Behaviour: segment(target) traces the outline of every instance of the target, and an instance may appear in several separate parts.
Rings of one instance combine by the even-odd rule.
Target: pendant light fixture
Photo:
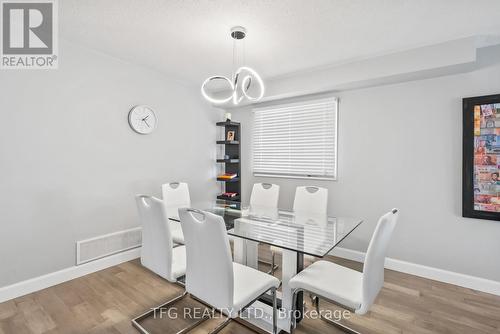
[[[207,78],[203,83],[201,87],[201,93],[206,100],[214,104],[222,104],[227,103],[232,100],[233,104],[237,105],[245,99],[252,102],[259,101],[264,95],[264,85],[263,81],[257,72],[248,66],[241,66],[235,70],[237,60],[236,53],[237,50],[236,45],[239,40],[243,40],[246,35],[246,28],[239,26],[231,28],[230,32],[233,39],[233,71],[231,79],[218,75]],[[223,81],[229,89],[229,95],[221,96],[210,96],[206,90],[206,86],[210,83],[218,80]],[[257,87],[257,92],[256,96],[252,96],[249,91],[252,87]]]

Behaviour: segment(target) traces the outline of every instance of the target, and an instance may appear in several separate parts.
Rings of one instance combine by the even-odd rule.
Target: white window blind
[[[253,174],[259,176],[267,176],[305,178],[336,179],[337,149],[337,99],[332,97],[272,106],[254,109],[253,150]]]

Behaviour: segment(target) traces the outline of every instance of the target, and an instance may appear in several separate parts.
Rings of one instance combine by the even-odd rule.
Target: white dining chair
[[[300,186],[296,188],[293,206],[293,212],[297,217],[301,216],[302,218],[309,214],[315,217],[320,216],[327,216],[328,194],[328,189],[314,186]],[[270,274],[274,274],[275,270],[280,267],[275,264],[275,258],[277,253],[282,253],[282,249],[271,245],[270,249],[271,253],[271,269]],[[312,260],[313,257],[305,255],[305,258]]]
[[[175,247],[172,239],[171,228],[166,209],[163,201],[155,197],[143,195],[136,195],[136,201],[142,228],[141,264],[153,272],[171,282],[183,285],[178,280],[186,274],[186,248],[182,244]],[[142,314],[132,320],[132,325],[142,333],[149,333],[141,326],[141,321],[151,316],[156,310],[165,308],[181,299],[186,295],[186,290],[183,293],[155,308],[151,308]]]
[[[217,333],[261,296],[270,291],[273,298],[273,333],[277,333],[277,323],[276,290],[281,283],[277,278],[252,268],[237,263],[233,263],[230,246],[223,217],[214,214],[193,209],[178,209],[186,243],[187,264],[186,281],[186,291],[194,297],[224,313],[228,317],[210,333]]]
[[[162,192],[163,200],[165,204],[167,211],[168,217],[178,218],[178,208],[186,208],[191,206],[191,202],[188,184],[181,182],[170,182],[162,185]],[[178,244],[184,244],[184,238],[180,224],[178,221],[170,221],[172,236],[173,241]]]
[[[267,183],[255,183],[253,186],[250,198],[250,207],[263,207],[276,208],[278,207],[279,193],[280,189],[279,185]]]
[[[300,186],[296,188],[293,206],[293,212],[307,212],[317,214],[327,214],[328,194],[328,189],[320,187],[312,186]]]
[[[360,333],[339,322],[321,316],[319,305],[320,298],[361,315],[367,313],[375,300],[384,283],[384,264],[387,249],[398,218],[398,210],[394,209],[381,217],[378,222],[368,248],[362,273],[327,261],[317,261],[296,275],[289,281],[289,285],[293,290],[293,306],[299,292],[307,291],[315,296],[314,301],[316,309],[322,320],[329,322],[346,333],[358,334]],[[296,325],[296,319],[293,319],[292,332]]]
[[[141,264],[158,275],[171,282],[176,282],[179,277],[185,275],[186,269],[186,254],[184,246],[174,247],[172,239],[170,226],[163,201],[155,197],[143,195],[136,195],[136,201],[142,228]]]
[[[250,210],[252,214],[267,216],[277,214],[278,209],[279,193],[280,189],[279,185],[267,183],[255,183],[253,186],[250,198]],[[269,274],[272,274],[278,267],[273,260],[271,262],[259,259],[259,262],[270,266]]]

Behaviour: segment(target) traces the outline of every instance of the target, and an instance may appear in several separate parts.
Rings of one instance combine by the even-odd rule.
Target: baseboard
[[[500,282],[463,274],[436,268],[390,258],[386,258],[385,264],[385,268],[429,279],[451,284],[467,288],[500,296]],[[365,253],[344,248],[336,248],[330,253],[332,255],[359,262],[364,262]]]
[[[140,257],[140,252],[141,248],[140,247],[90,262],[77,266],[75,266],[34,278],[23,281],[8,286],[0,287],[0,303],[21,296],[50,287],[79,277],[111,267]]]
[[[140,257],[140,248],[130,250],[81,265],[68,268],[52,273],[24,281],[0,288],[0,303],[15,298],[53,286],[64,282],[126,262]],[[387,257],[385,265],[387,269],[393,270],[468,288],[500,296],[500,282],[430,267]],[[364,262],[365,253],[344,248],[335,248],[331,255],[340,257],[359,262]]]

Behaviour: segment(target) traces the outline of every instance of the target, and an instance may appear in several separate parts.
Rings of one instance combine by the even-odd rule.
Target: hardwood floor
[[[182,289],[177,285],[169,283],[142,267],[137,259],[123,264],[0,304],[0,334],[61,334],[86,333],[135,334],[139,333],[131,326],[130,320],[144,311],[176,296],[182,293]],[[370,312],[365,316],[354,316],[345,323],[363,333],[389,334],[394,333],[415,333],[419,334],[442,333],[456,334],[489,333],[500,333],[500,297],[388,270],[387,269],[384,287]],[[298,326],[296,333],[342,333],[333,327],[319,320],[305,318]],[[253,332],[238,323],[233,322],[220,333],[232,333],[244,334]],[[195,334],[205,333],[214,328],[221,320],[213,318],[191,332]],[[360,263],[331,257],[327,259],[358,270],[362,269]],[[169,322],[161,329],[161,333],[174,333],[179,325]],[[339,309],[322,301],[321,308],[333,310]]]

